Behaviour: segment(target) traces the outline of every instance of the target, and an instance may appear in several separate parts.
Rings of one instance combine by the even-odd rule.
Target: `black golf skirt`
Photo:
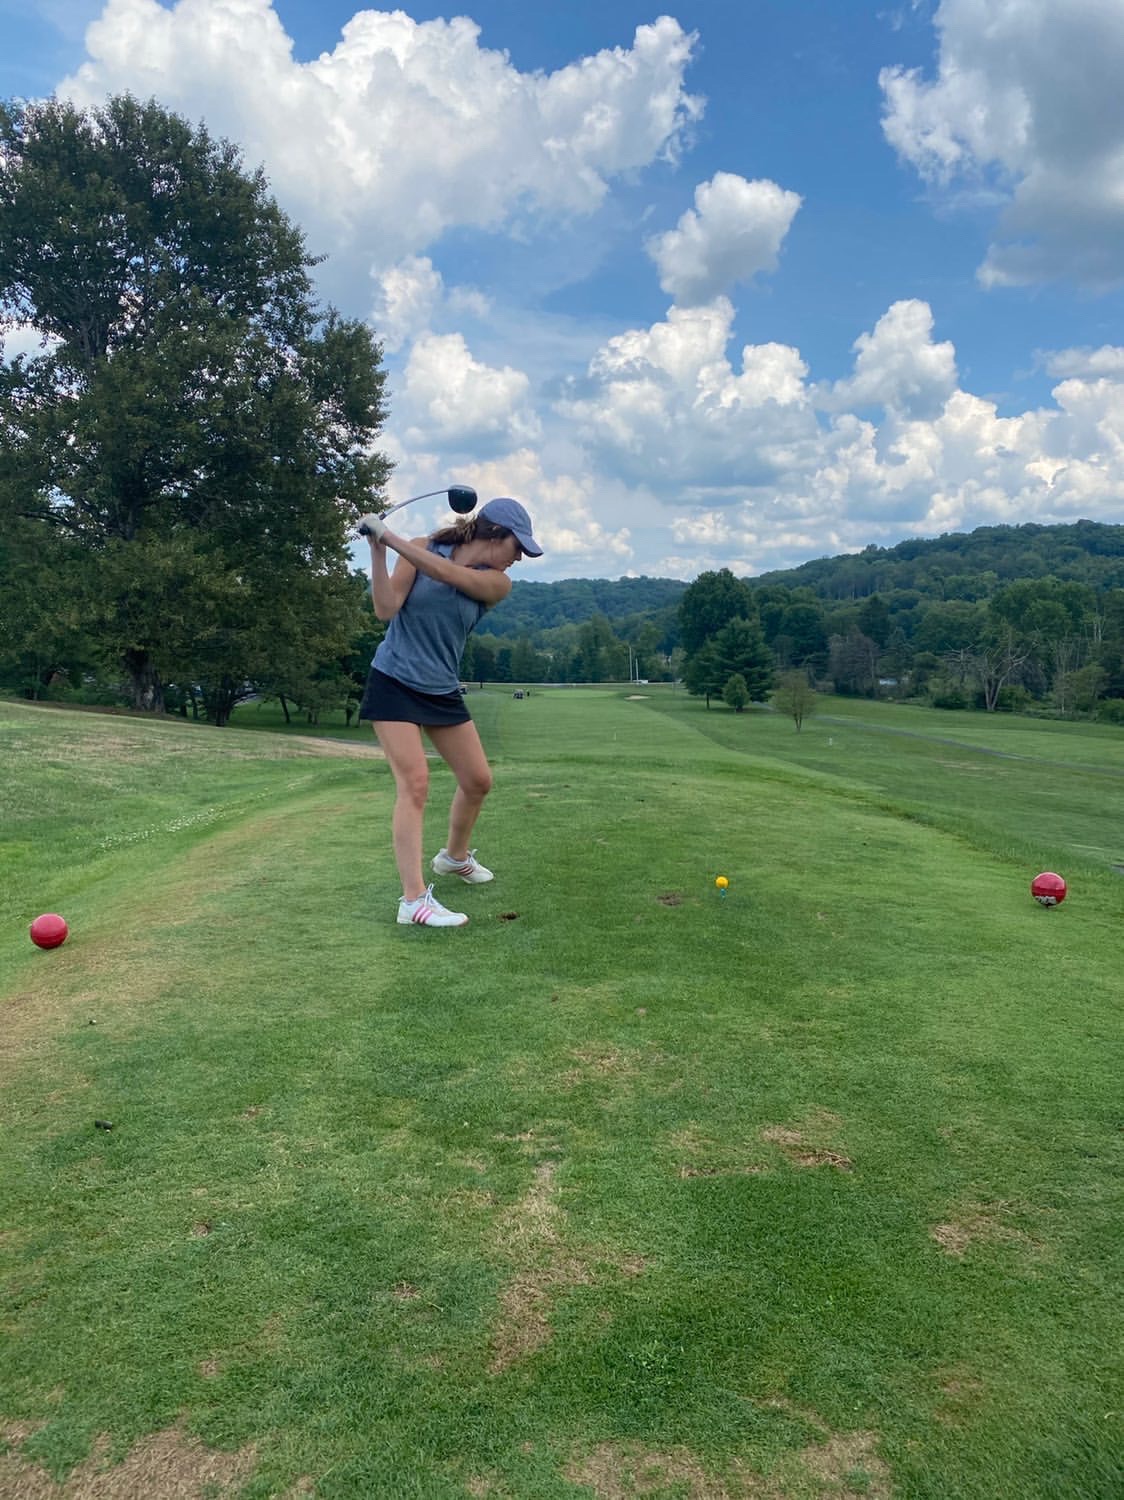
[[[443,727],[472,721],[461,693],[431,694],[422,692],[372,667],[370,671],[359,713],[359,720],[409,722],[425,727]]]

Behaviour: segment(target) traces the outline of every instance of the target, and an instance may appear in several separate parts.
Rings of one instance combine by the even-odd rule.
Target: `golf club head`
[[[478,498],[475,489],[469,486],[461,485],[451,485],[448,490],[448,501],[450,509],[459,514],[467,514],[475,508]]]

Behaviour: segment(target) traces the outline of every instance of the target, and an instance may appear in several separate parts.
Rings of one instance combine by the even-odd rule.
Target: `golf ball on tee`
[[[728,888],[729,882],[727,878],[723,875],[718,875],[715,880],[715,886],[720,890],[724,890]]]

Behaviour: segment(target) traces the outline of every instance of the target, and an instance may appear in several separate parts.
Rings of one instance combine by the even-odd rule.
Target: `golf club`
[[[445,489],[441,489],[407,499],[391,507],[381,514],[384,519],[404,507],[417,501],[443,494],[447,494],[450,509],[459,514],[467,514],[475,508],[478,497],[474,488],[464,485],[453,485]],[[358,529],[360,535],[369,535],[368,530],[361,522]]]

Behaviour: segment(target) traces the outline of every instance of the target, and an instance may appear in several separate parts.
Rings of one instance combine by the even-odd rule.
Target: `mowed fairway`
[[[1124,858],[1124,734],[834,702],[798,736],[789,721],[640,689],[472,693],[469,699],[498,773],[477,837],[493,886],[437,885],[473,922],[452,933],[396,927],[387,767],[281,736],[0,705],[0,1080],[4,1101],[0,1219],[0,1496],[31,1500],[152,1500],[229,1497],[786,1500],[849,1496],[928,1500],[1117,1500],[1124,1491],[1121,1019]],[[73,934],[55,953],[31,948],[26,924],[42,910],[62,911]],[[1052,866],[1071,879],[1068,903],[1047,913],[1028,896],[1030,876]],[[434,767],[428,846],[440,846],[451,779]]]

